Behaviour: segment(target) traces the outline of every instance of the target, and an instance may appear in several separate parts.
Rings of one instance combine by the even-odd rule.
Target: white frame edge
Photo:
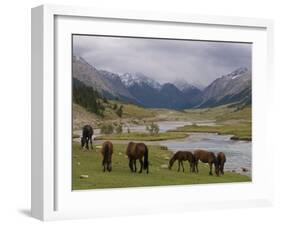
[[[212,16],[192,15],[152,12],[125,11],[121,11],[75,7],[71,6],[43,5],[32,9],[32,33],[31,37],[32,57],[31,79],[32,93],[31,97],[32,105],[31,110],[32,122],[31,129],[32,129],[31,154],[31,215],[36,218],[42,220],[49,220],[57,218],[55,207],[55,158],[55,141],[54,137],[55,127],[54,107],[55,99],[54,64],[54,19],[56,15],[69,16],[77,16],[99,18],[103,18],[154,21],[160,21],[169,23],[189,23],[215,25],[236,26],[266,28],[268,37],[268,68],[269,82],[273,83],[273,20],[236,17]],[[273,199],[268,201],[272,203]]]
[[[54,76],[50,76],[54,71],[54,49],[49,47],[54,45],[54,37],[53,39],[54,26],[53,22],[54,18],[54,13],[45,6],[40,6],[32,9],[32,42],[31,44],[32,50],[32,107],[31,111],[32,117],[31,123],[32,135],[31,149],[32,153],[31,164],[31,174],[32,178],[31,187],[31,215],[39,219],[44,220],[51,218],[50,214],[54,212],[54,156],[54,100]]]

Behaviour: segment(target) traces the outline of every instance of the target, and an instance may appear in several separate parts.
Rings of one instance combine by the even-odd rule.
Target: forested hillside
[[[90,112],[94,113],[102,117],[105,109],[103,102],[107,102],[106,98],[102,98],[100,94],[95,90],[93,88],[86,85],[77,79],[73,77],[73,102],[80,105]]]

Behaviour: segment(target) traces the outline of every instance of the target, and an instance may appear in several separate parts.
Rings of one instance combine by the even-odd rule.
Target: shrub
[[[150,125],[146,125],[146,130],[152,135],[157,135],[159,132],[159,128],[158,124],[152,122]]]
[[[100,129],[102,134],[112,134],[114,132],[114,128],[112,124],[108,124],[104,123],[105,124],[102,124]]]
[[[116,110],[118,106],[115,102],[112,107],[113,110]]]
[[[107,101],[106,97],[102,96],[104,97],[102,98],[104,103],[108,103],[108,99]]]
[[[123,105],[122,105],[116,110],[116,114],[121,118],[123,113]]]
[[[115,131],[117,134],[121,134],[123,132],[123,128],[121,123],[120,123],[115,127]]]

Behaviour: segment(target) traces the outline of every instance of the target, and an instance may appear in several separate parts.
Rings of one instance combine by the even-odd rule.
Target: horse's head
[[[173,157],[172,157],[169,162],[168,170],[169,169],[170,171],[172,167],[174,162],[175,161]]]
[[[83,148],[85,144],[86,140],[85,142],[85,137],[82,136],[81,139],[81,148]]]
[[[112,165],[110,161],[108,164],[107,162],[107,169],[110,173],[112,170]]]

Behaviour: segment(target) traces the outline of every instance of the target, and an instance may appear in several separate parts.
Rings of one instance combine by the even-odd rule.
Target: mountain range
[[[172,83],[167,83],[161,84],[158,82],[141,73],[131,73],[119,74],[103,70],[99,70],[90,64],[81,57],[73,56],[73,77],[79,80],[88,86],[92,87],[105,97],[111,99],[119,99],[123,101],[132,103],[151,108],[159,108],[182,109],[195,108],[212,107],[224,104],[235,103],[243,104],[244,105],[251,104],[251,71],[246,68],[240,68],[226,75],[221,76],[215,80],[209,85],[203,89],[200,89],[193,85],[183,80],[178,80]]]

